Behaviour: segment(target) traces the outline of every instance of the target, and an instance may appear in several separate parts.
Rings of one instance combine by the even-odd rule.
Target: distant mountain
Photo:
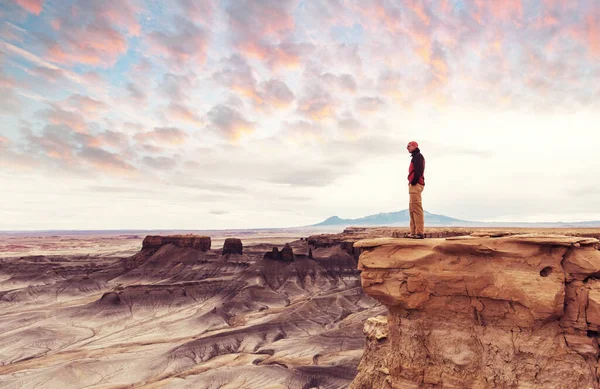
[[[397,211],[398,212],[380,213],[355,219],[344,219],[334,216],[328,218],[322,222],[312,225],[311,227],[354,225],[370,225],[374,226],[379,225],[391,226],[396,225],[408,225],[410,218],[408,209]],[[429,225],[441,225],[445,226],[468,225],[480,224],[479,223],[462,220],[442,215],[434,214],[424,211],[425,217],[425,223]]]
[[[461,220],[443,215],[434,214],[424,211],[425,215],[425,225],[436,226],[484,227],[518,227],[541,228],[596,228],[600,227],[600,221],[568,222],[497,222],[485,222]],[[381,213],[376,214],[354,219],[343,219],[337,216],[332,216],[321,222],[307,227],[363,226],[405,226],[409,225],[410,219],[408,208],[397,212]]]

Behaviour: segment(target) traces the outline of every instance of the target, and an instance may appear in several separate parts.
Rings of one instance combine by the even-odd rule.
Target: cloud
[[[225,105],[220,104],[213,107],[207,114],[211,124],[212,129],[216,131],[218,135],[223,135],[230,140],[234,142],[238,141],[242,135],[252,133],[255,128],[255,123],[246,120],[242,114],[237,110]]]
[[[166,114],[166,120],[177,120],[183,122],[187,122],[198,126],[203,124],[204,122],[201,117],[190,108],[182,104],[172,103],[167,107]]]
[[[111,131],[104,131],[98,135],[98,138],[102,144],[110,147],[117,148],[121,149],[127,147],[129,143],[129,137],[121,132]]]
[[[3,97],[0,101],[0,116],[3,114],[18,114],[21,110],[21,103],[19,98],[13,89],[0,87],[0,95]]]
[[[176,145],[183,144],[189,135],[184,131],[180,129],[173,127],[155,127],[154,130],[143,133],[137,133],[134,137],[135,140],[140,143],[145,143],[149,141],[154,142],[160,144],[172,145]]]
[[[298,68],[302,64],[303,58],[310,55],[315,49],[314,45],[307,43],[284,42],[274,44],[261,42],[249,41],[244,43],[241,51],[249,57],[259,59],[271,69],[276,70],[283,68]]]
[[[66,74],[62,69],[58,68],[51,68],[43,66],[39,66],[32,69],[31,73],[36,76],[40,77],[49,82],[56,83],[62,80],[66,79]]]
[[[191,91],[195,85],[195,77],[170,73],[165,74],[159,89],[160,93],[164,95],[172,101],[183,101],[188,99]]]
[[[370,96],[366,97],[361,97],[357,99],[355,105],[357,110],[362,113],[366,114],[373,113],[377,112],[383,109],[386,105],[384,100],[379,97],[375,96]]]
[[[255,101],[261,101],[257,91],[256,80],[251,67],[250,67],[245,58],[244,58],[236,54],[221,61],[223,68],[213,74],[212,79],[216,82],[240,94],[245,97],[251,98]]]
[[[158,154],[163,153],[163,152],[165,149],[161,147],[158,147],[154,145],[148,144],[143,144],[139,146],[144,151],[151,154]]]
[[[325,140],[324,134],[324,130],[319,126],[314,123],[308,121],[302,120],[291,122],[285,122],[282,127],[282,130],[285,135],[285,137],[294,142],[310,142],[317,141],[321,142]]]
[[[230,213],[230,212],[223,210],[213,209],[215,210],[210,210],[209,213],[215,215],[222,215]]]
[[[214,0],[177,0],[176,2],[183,12],[184,15],[190,18],[197,23],[210,24],[212,23],[213,17],[214,8],[215,8]]]
[[[79,94],[73,94],[65,101],[64,105],[69,108],[73,110],[77,110],[85,114],[94,116],[103,111],[105,111],[109,108],[108,105],[98,100],[96,100],[88,96],[84,96]]]
[[[194,177],[193,175],[174,172],[166,178],[166,182],[171,185],[214,192],[221,193],[225,193],[229,195],[248,193],[248,188],[238,185],[228,183],[222,177],[218,180],[211,179],[206,177],[198,178]]]
[[[77,153],[77,157],[82,160],[91,165],[99,170],[110,173],[123,174],[129,175],[135,172],[135,168],[126,162],[117,154],[115,154],[100,148],[90,147],[84,147],[81,151]]]
[[[130,98],[134,100],[134,103],[139,104],[144,104],[147,100],[148,97],[145,91],[137,85],[133,83],[129,82],[126,87],[126,89]]]
[[[302,97],[298,102],[298,112],[306,118],[316,121],[321,121],[334,117],[337,105],[332,95],[320,85],[316,83],[312,83],[307,86]]]
[[[314,168],[299,168],[287,169],[284,171],[275,172],[269,175],[268,180],[270,182],[278,184],[284,184],[294,186],[317,187],[327,186],[335,181],[340,176],[328,167],[316,167]]]
[[[365,126],[356,119],[353,116],[350,112],[345,112],[342,117],[338,119],[338,127],[346,137],[351,138],[355,138],[364,132]]]
[[[15,0],[16,3],[28,12],[33,14],[38,15],[42,12],[43,8],[44,0]]]
[[[42,111],[37,114],[38,116],[46,119],[50,123],[57,125],[64,125],[79,133],[84,133],[88,132],[88,125],[86,121],[82,115],[76,112],[64,110],[57,105],[54,105],[53,107],[47,110]]]
[[[176,26],[174,30],[168,32],[158,31],[151,32],[148,36],[151,52],[166,59],[167,62],[177,66],[182,67],[190,63],[200,64],[205,62],[209,36],[207,32],[187,19],[179,18],[175,24]]]
[[[172,158],[160,156],[155,157],[146,156],[142,158],[142,163],[147,166],[154,169],[161,170],[170,170],[175,168],[178,162]]]
[[[324,73],[319,76],[323,81],[332,86],[338,88],[342,92],[355,94],[357,87],[356,79],[353,75],[348,73],[337,75],[330,73]]]
[[[229,26],[233,33],[234,46],[243,52],[250,55],[267,40],[270,39],[279,41],[295,27],[294,19],[290,13],[291,8],[295,1],[293,0],[262,0],[258,1],[250,0],[229,0],[225,9],[229,20]]]
[[[69,65],[81,64],[92,65],[102,65],[108,67],[114,65],[118,57],[125,53],[128,48],[126,37],[111,26],[108,22],[102,20],[96,21],[84,27],[73,24],[62,23],[63,27],[60,30],[62,37],[50,45],[48,49],[48,58],[53,62]]]
[[[79,0],[70,6],[66,3],[58,3],[58,12],[61,16],[51,22],[56,31],[56,38],[46,38],[47,56],[52,62],[68,65],[84,64],[88,65],[109,67],[113,65],[119,57],[127,52],[128,48],[127,35],[136,36],[140,34],[141,28],[137,20],[137,9],[131,5],[129,0],[115,2],[107,0],[91,1]]]
[[[260,99],[259,103],[270,108],[287,108],[294,100],[294,94],[283,80],[272,79],[260,84],[258,88],[258,95]]]
[[[27,150],[29,154],[41,154],[54,160],[71,164],[74,162],[74,155],[78,145],[78,140],[70,129],[63,125],[47,125],[43,130],[41,135],[37,135],[27,130],[26,135],[28,141]]]

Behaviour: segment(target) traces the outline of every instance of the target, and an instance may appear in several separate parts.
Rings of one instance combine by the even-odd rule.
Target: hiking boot
[[[411,238],[416,239],[424,239],[425,237],[425,235],[423,234],[413,234],[411,237]]]

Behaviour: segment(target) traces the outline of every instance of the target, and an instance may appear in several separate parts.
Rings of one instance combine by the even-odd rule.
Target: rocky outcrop
[[[144,238],[142,245],[142,249],[157,249],[165,245],[170,244],[183,248],[192,248],[204,251],[210,250],[211,246],[211,238],[207,236],[189,235],[181,235],[161,236],[149,235]]]
[[[370,389],[374,388],[381,389],[387,389],[391,388],[391,378],[389,368],[390,347],[390,343],[388,335],[388,321],[386,316],[378,316],[367,319],[362,332],[366,335],[366,342],[364,354],[358,367],[359,373],[348,389]]]
[[[600,253],[597,239],[564,236],[514,235],[497,237],[464,237],[418,240],[387,238],[364,240],[354,243],[364,251],[360,257],[361,282],[365,292],[388,306],[388,335],[390,347],[377,355],[387,363],[392,388],[569,388],[598,389],[600,306],[600,275]],[[352,388],[367,388],[360,383],[373,376],[373,366],[366,362],[361,364]],[[368,347],[362,362],[370,355]]]
[[[288,262],[292,262],[296,259],[292,248],[289,244],[285,244],[280,252],[277,247],[273,247],[272,251],[265,253],[263,259],[274,260]]]
[[[226,238],[224,242],[223,248],[222,251],[222,255],[233,254],[237,254],[241,255],[243,250],[243,246],[241,240],[237,238]]]

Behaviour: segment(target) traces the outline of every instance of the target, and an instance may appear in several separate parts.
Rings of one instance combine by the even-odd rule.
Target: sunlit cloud
[[[153,31],[148,36],[148,40],[150,44],[150,49],[153,54],[160,56],[170,63],[179,67],[185,66],[186,64],[191,63],[198,65],[204,62],[206,58],[206,52],[208,44],[208,35],[206,31],[192,22],[186,19],[180,19],[176,24],[175,30],[167,32],[159,31]]]
[[[166,118],[169,120],[175,120],[192,124],[199,126],[205,123],[198,113],[193,111],[192,109],[182,104],[172,103],[167,107],[166,114]]]
[[[42,12],[43,8],[44,0],[15,0],[16,4],[20,5],[22,7],[27,11],[33,14],[38,15]]]
[[[135,134],[134,138],[137,142],[144,143],[149,141],[154,142],[160,145],[166,144],[171,145],[179,145],[184,143],[186,139],[189,135],[184,131],[180,129],[173,127],[158,127],[150,131],[142,133]]]
[[[60,106],[55,106],[47,110],[40,112],[39,116],[46,119],[50,123],[57,125],[64,125],[70,128],[74,131],[80,133],[84,133],[88,132],[88,125],[83,115],[77,112],[73,111],[68,111],[59,107]]]
[[[210,121],[210,127],[219,135],[223,136],[231,141],[235,143],[239,141],[243,135],[252,133],[255,129],[255,124],[246,119],[242,114],[235,109],[225,105],[215,105],[207,114]]]
[[[100,148],[90,147],[84,147],[77,155],[77,157],[98,170],[113,174],[122,175],[133,175],[136,169],[131,165],[124,161],[119,155]]]

